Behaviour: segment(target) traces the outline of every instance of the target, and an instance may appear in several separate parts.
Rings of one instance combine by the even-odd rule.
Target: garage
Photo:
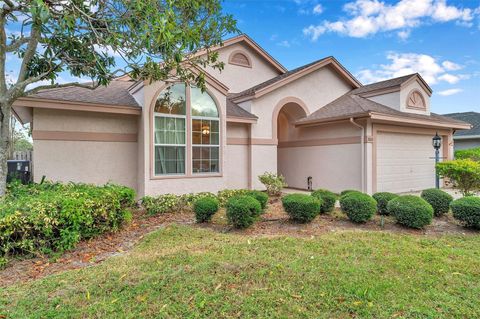
[[[399,193],[415,191],[421,190],[435,186],[435,168],[434,151],[432,145],[432,136],[428,135],[382,132],[378,132],[377,137],[377,191]],[[442,154],[442,149],[439,153]]]

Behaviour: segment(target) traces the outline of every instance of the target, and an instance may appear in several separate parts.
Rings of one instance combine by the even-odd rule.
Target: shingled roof
[[[390,79],[369,84],[355,89],[350,92],[352,94],[356,94],[360,95],[376,91],[379,91],[392,88],[400,87],[404,83],[408,81],[414,77],[418,77],[420,80],[431,93],[432,91],[428,85],[421,77],[418,73],[410,74]]]
[[[227,118],[230,117],[242,118],[255,120],[259,118],[258,117],[245,110],[241,107],[239,106],[228,98],[227,99],[226,105],[227,113]]]
[[[240,98],[253,95],[257,92],[271,85],[290,77],[318,64],[320,64],[329,60],[334,63],[348,75],[352,82],[355,82],[358,87],[361,83],[356,80],[353,75],[340,64],[333,56],[329,56],[304,65],[286,72],[254,86],[241,92],[230,95],[233,100]]]
[[[480,113],[478,112],[459,112],[461,113],[456,113],[446,114],[443,116],[469,123],[473,126],[470,130],[461,131],[457,131],[454,135],[456,137],[462,137],[466,138],[472,136],[480,136]]]
[[[305,118],[299,120],[295,123],[300,124],[327,122],[346,118],[368,116],[372,113],[415,119],[433,121],[439,123],[457,125],[465,125],[465,122],[457,120],[444,116],[433,113],[427,115],[402,112],[360,96],[353,94],[349,92],[326,105]]]
[[[140,107],[132,95],[128,92],[128,88],[134,83],[130,81],[117,81],[115,80],[110,82],[107,86],[100,86],[94,89],[90,89],[76,86],[71,86],[42,90],[28,97],[34,98],[54,100],[74,102],[98,104],[117,106],[125,106],[137,108]]]

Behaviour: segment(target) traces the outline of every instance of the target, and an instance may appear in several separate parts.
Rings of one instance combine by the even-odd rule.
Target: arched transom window
[[[218,173],[220,168],[220,125],[218,108],[212,97],[206,92],[202,92],[199,88],[187,86],[181,82],[170,86],[159,94],[154,109],[154,174],[159,176],[166,175],[184,175],[208,173]],[[187,166],[187,161],[192,164]]]

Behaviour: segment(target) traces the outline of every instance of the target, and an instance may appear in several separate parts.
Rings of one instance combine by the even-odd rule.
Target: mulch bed
[[[349,221],[347,217],[337,209],[331,213],[318,216],[313,222],[306,224],[299,224],[290,221],[282,208],[281,202],[277,199],[273,199],[259,221],[247,230],[234,230],[227,224],[224,209],[215,215],[211,223],[201,224],[196,224],[193,213],[181,213],[150,216],[141,211],[135,212],[133,222],[115,233],[108,233],[82,242],[74,249],[63,253],[57,258],[43,256],[27,259],[20,259],[11,261],[6,268],[0,271],[0,288],[19,282],[25,282],[68,270],[92,266],[100,263],[109,257],[123,253],[130,249],[148,233],[170,224],[190,224],[196,227],[206,228],[221,232],[228,232],[240,235],[259,236],[279,236],[283,235],[305,237],[309,237],[330,232],[345,231],[382,231],[425,236],[438,236],[447,234],[470,235],[479,233],[462,227],[449,215],[434,219],[433,223],[422,230],[416,230],[405,228],[396,224],[391,217],[382,217],[377,215],[370,221],[364,224],[355,224]]]

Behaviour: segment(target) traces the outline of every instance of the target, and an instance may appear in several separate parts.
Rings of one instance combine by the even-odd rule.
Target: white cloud
[[[442,62],[442,66],[447,70],[452,71],[459,70],[463,68],[462,66],[453,62],[447,60]]]
[[[285,40],[279,42],[276,44],[283,47],[287,47],[287,48],[291,46],[291,43],[289,41]]]
[[[311,25],[303,29],[303,33],[314,41],[321,35],[326,32],[332,32],[352,37],[363,38],[380,32],[397,31],[398,36],[402,39],[406,39],[411,29],[419,26],[424,22],[438,23],[454,21],[465,26],[470,26],[474,16],[480,14],[469,8],[463,8],[452,5],[448,5],[445,0],[401,0],[393,4],[389,4],[375,0],[356,0],[345,5],[343,9],[347,13],[348,17],[340,19],[337,21],[324,21],[317,25]]]
[[[314,6],[313,10],[313,14],[318,15],[320,15],[324,10],[322,5],[320,4],[318,4]]]
[[[441,91],[438,92],[439,95],[444,96],[448,96],[452,95],[457,94],[463,91],[464,90],[457,88],[453,88],[455,89],[449,89]]]
[[[387,54],[388,64],[383,64],[374,69],[365,69],[358,72],[357,75],[360,80],[366,83],[371,83],[414,73],[418,73],[424,78],[426,82],[432,85],[436,84],[440,82],[445,82],[451,84],[455,84],[466,77],[462,75],[451,74],[452,69],[445,67],[445,65],[452,67],[453,65],[457,66],[459,65],[447,60],[443,61],[440,61],[436,58],[426,54],[408,53],[399,53],[391,52]]]
[[[438,77],[438,80],[444,81],[449,83],[450,84],[454,84],[461,80],[460,79],[458,76],[446,73]]]
[[[398,32],[397,33],[397,34],[400,39],[405,41],[406,40],[409,38],[411,31],[409,30],[402,30]]]

